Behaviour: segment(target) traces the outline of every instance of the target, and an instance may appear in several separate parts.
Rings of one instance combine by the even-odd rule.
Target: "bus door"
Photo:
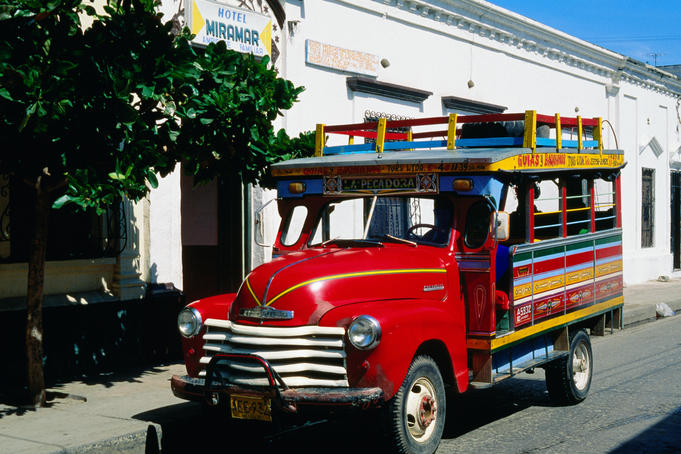
[[[496,323],[495,314],[495,240],[490,227],[495,210],[491,202],[485,198],[476,198],[464,208],[463,216],[459,219],[464,219],[463,230],[460,238],[459,251],[456,256],[461,276],[461,283],[467,310],[467,335],[472,336],[479,336],[488,338],[494,336]]]

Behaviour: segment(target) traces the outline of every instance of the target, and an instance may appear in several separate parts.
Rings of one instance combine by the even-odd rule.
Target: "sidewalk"
[[[184,374],[184,364],[170,364],[118,375],[102,376],[91,382],[75,381],[58,385],[48,390],[52,398],[49,407],[36,410],[18,408],[0,403],[0,451],[10,453],[154,453],[160,450],[163,430],[181,430],[201,415],[198,404],[183,401],[173,396],[170,390],[169,379],[172,374]],[[625,327],[656,319],[656,303],[665,303],[678,313],[681,309],[681,277],[665,282],[654,281],[624,288],[624,323]]]

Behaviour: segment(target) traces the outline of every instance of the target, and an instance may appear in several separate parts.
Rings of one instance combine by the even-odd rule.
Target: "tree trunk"
[[[35,187],[34,229],[29,251],[27,297],[26,351],[27,355],[27,373],[29,397],[34,406],[43,406],[46,401],[45,384],[43,368],[43,320],[42,307],[43,297],[49,210],[50,210],[49,195],[42,177],[38,177]]]

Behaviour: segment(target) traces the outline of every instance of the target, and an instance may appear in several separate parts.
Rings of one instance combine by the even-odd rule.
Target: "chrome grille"
[[[344,345],[345,328],[339,327],[302,326],[298,327],[267,327],[237,324],[226,320],[208,319],[204,322],[207,330],[203,337],[205,354],[199,361],[205,367],[215,353],[254,354],[264,358],[281,377],[286,385],[292,387],[348,387]],[[228,382],[239,385],[265,386],[269,384],[263,368],[246,361],[230,360],[227,366],[220,371]],[[205,370],[201,370],[200,376],[205,376]]]

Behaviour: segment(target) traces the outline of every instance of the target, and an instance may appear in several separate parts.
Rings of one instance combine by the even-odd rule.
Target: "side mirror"
[[[508,213],[504,211],[499,211],[495,213],[494,220],[493,230],[496,241],[507,241],[510,237],[510,217]]]
[[[273,247],[275,238],[272,237],[272,233],[268,231],[265,225],[265,208],[277,199],[271,199],[257,210],[254,214],[254,239],[257,245],[264,247]]]

